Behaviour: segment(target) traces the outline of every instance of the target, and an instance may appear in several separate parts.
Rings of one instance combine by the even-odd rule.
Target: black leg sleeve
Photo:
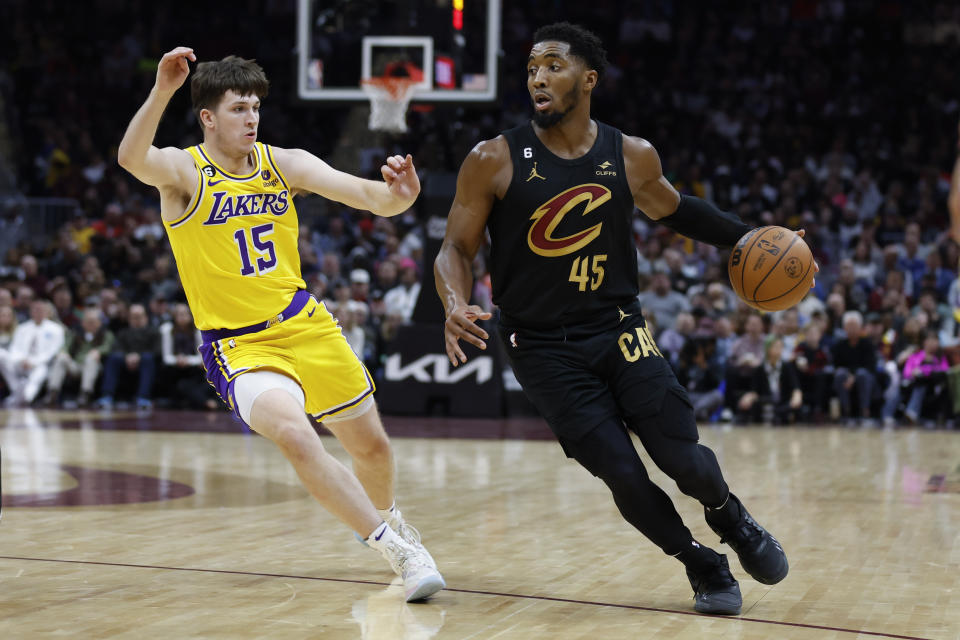
[[[625,519],[666,553],[672,555],[689,547],[694,537],[684,524],[667,494],[651,481],[629,435],[619,420],[609,419],[578,440],[561,439],[561,443],[567,455],[573,458],[594,475],[605,482],[613,495],[616,505]]]
[[[707,447],[698,443],[698,432],[692,408],[674,392],[667,392],[660,413],[646,418],[629,420],[628,424],[638,435],[644,447],[655,464],[674,481],[683,493],[696,499],[705,506],[714,507],[724,502],[729,490],[714,452]]]

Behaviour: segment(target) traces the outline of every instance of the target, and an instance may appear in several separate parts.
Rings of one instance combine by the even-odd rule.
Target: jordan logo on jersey
[[[203,225],[211,225],[222,224],[231,218],[239,216],[256,215],[269,213],[278,216],[284,215],[289,207],[288,191],[284,190],[277,193],[261,193],[229,195],[226,191],[212,193],[214,200],[210,214]]]
[[[528,182],[534,178],[538,178],[542,180],[546,180],[546,178],[539,174],[537,170],[537,163],[534,161],[534,165],[526,182]]]

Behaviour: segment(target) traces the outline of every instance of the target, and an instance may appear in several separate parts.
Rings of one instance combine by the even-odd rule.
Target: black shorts
[[[691,407],[690,399],[650,336],[638,302],[621,308],[614,307],[608,314],[598,314],[597,320],[548,330],[518,328],[500,324],[498,330],[514,372],[526,394],[561,441],[578,439],[609,418],[619,419],[636,431],[637,422],[660,415],[666,393],[672,392],[687,409]],[[678,430],[674,436],[697,440],[696,422],[685,419],[673,421],[664,419],[664,428]]]

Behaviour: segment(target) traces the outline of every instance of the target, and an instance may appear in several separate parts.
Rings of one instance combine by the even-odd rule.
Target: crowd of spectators
[[[960,104],[950,90],[959,53],[960,15],[951,4],[848,0],[784,0],[752,3],[601,0],[597,3],[536,0],[504,5],[500,99],[493,109],[438,107],[408,114],[409,133],[380,140],[385,152],[413,153],[425,185],[436,175],[455,171],[471,145],[529,117],[523,69],[533,30],[546,14],[582,23],[602,35],[611,61],[594,96],[593,115],[655,144],[667,176],[679,191],[707,198],[751,223],[803,228],[820,266],[816,288],[795,310],[760,315],[736,300],[726,280],[725,252],[685,240],[638,215],[635,224],[643,306],[658,340],[704,420],[914,422],[952,425],[953,405],[948,382],[960,343],[959,250],[946,236],[946,198]],[[326,158],[345,152],[348,108],[321,108],[295,100],[292,58],[295,12],[294,0],[248,0],[209,12],[210,20],[196,21],[186,8],[101,0],[75,4],[12,0],[5,9],[12,34],[0,56],[0,95],[13,143],[6,155],[24,195],[70,197],[78,204],[68,223],[7,251],[0,272],[0,361],[11,404],[75,402],[110,407],[118,397],[145,408],[158,401],[196,407],[214,406],[195,352],[197,339],[159,217],[157,196],[117,167],[114,154],[124,127],[150,89],[158,56],[175,44],[190,43],[204,60],[235,53],[259,60],[273,83],[262,112],[261,137],[275,145],[304,147]],[[313,202],[301,217],[300,253],[306,285],[337,316],[352,347],[375,373],[386,345],[412,316],[428,264],[423,229],[426,213],[420,203],[400,217],[384,219],[328,202]],[[200,141],[185,89],[173,99],[157,137],[164,144],[186,146]],[[489,306],[489,282],[481,255],[476,266],[476,299]],[[24,212],[4,211],[8,223]],[[240,11],[256,20],[231,20]]]

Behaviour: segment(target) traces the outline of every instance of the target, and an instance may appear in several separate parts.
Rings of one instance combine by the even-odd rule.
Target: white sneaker
[[[420,532],[413,526],[405,522],[399,509],[394,508],[389,517],[385,519],[387,523],[403,540],[416,547],[421,547],[423,552],[436,569],[436,564],[432,557],[422,544]]]
[[[380,541],[373,537],[367,540],[368,545],[380,552],[390,564],[395,573],[402,578],[406,602],[425,599],[445,587],[445,583],[432,558],[421,545],[410,544],[388,527],[381,536]]]
[[[393,510],[388,513],[386,510],[379,510],[380,514],[391,529],[392,529],[406,542],[416,547],[421,547],[428,558],[436,569],[436,564],[430,553],[425,548],[422,544],[420,532],[410,524],[406,523],[399,509],[394,506]],[[369,546],[365,540],[358,534],[354,533],[356,539],[365,546]]]

